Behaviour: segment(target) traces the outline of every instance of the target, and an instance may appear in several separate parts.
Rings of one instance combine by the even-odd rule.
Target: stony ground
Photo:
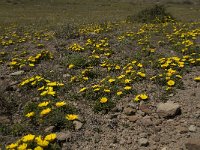
[[[86,116],[86,122],[78,132],[67,132],[67,141],[64,145],[63,149],[85,149],[83,150],[95,149],[104,150],[111,149],[130,150],[128,149],[137,150],[139,149],[144,150],[186,150],[186,145],[189,150],[198,150],[199,146],[198,139],[200,139],[200,105],[199,101],[200,93],[200,84],[190,80],[194,77],[199,74],[200,69],[199,67],[194,69],[188,74],[184,76],[184,90],[178,90],[176,94],[172,94],[165,104],[170,102],[176,103],[166,107],[163,109],[164,113],[157,112],[160,103],[164,103],[162,99],[160,99],[146,103],[141,102],[140,104],[130,103],[128,99],[124,99],[123,104],[119,104],[112,111],[105,115],[104,114],[96,115],[86,106],[81,106],[88,109],[84,112],[82,116]],[[176,114],[177,108],[180,108],[181,112]],[[163,114],[165,116],[172,115],[168,118],[163,118]],[[197,148],[194,146],[196,141]]]
[[[49,134],[56,134],[56,138],[49,141],[46,147],[33,138],[32,145],[29,143],[24,146],[41,147],[45,149],[82,150],[106,150],[110,149],[129,150],[200,150],[200,81],[199,53],[200,33],[199,22],[189,23],[174,22],[155,24],[135,24],[122,21],[117,23],[109,23],[101,25],[89,25],[74,32],[70,30],[54,31],[45,29],[40,32],[31,28],[21,30],[17,27],[5,28],[1,35],[0,72],[0,145],[3,149],[7,145],[28,134],[32,134],[43,137]],[[101,101],[104,96],[109,101]],[[42,114],[46,108],[51,110]],[[123,74],[126,80],[119,78]],[[56,105],[63,101],[61,107]],[[119,90],[123,95],[118,95]],[[96,89],[92,88],[95,84]]]

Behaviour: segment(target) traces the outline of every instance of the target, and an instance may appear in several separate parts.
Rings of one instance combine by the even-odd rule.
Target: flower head
[[[67,104],[65,103],[67,102],[62,101],[61,102],[57,102],[55,105],[57,106],[55,107],[61,107]]]
[[[47,137],[43,138],[47,141],[52,141],[56,139],[56,134],[52,133],[50,134],[45,136]]]
[[[66,119],[71,121],[74,120],[78,119],[78,115],[72,114],[67,114],[66,117]]]
[[[109,100],[105,97],[102,97],[100,100],[100,103],[105,103]]]
[[[42,116],[46,115],[51,112],[51,108],[45,108],[47,109],[43,109],[40,113],[41,117]]]
[[[176,85],[174,84],[176,83],[172,80],[170,80],[166,83],[170,86]]]
[[[22,141],[25,142],[33,141],[35,137],[35,135],[29,134],[27,135],[23,137],[22,136]]]

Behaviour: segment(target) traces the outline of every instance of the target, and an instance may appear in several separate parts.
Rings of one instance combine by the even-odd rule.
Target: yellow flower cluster
[[[43,139],[41,135],[37,136],[32,134],[29,134],[24,136],[16,142],[6,146],[6,149],[9,150],[15,150],[13,149],[24,150],[30,149],[37,150],[42,150],[46,147],[47,147],[48,145],[49,149],[54,142],[56,138],[56,134],[52,133],[48,135],[46,135]]]
[[[86,49],[83,48],[85,47],[83,47],[77,43],[75,43],[71,45],[68,47],[68,50],[80,52]]]
[[[31,56],[26,59],[14,58],[12,60],[9,64],[10,67],[13,68],[21,68],[27,65],[31,67],[34,67],[36,63],[37,65],[41,60],[48,59],[52,59],[53,57],[52,53],[48,52],[50,51],[44,50],[46,51],[43,51],[34,56]]]
[[[44,85],[38,88],[38,91],[42,91],[40,92],[40,96],[45,96],[49,95],[54,96],[56,95],[56,91],[54,91],[54,88],[59,87],[61,87],[65,85],[62,83],[55,82],[55,81],[53,82],[49,80],[42,78],[44,77],[38,76],[34,76],[32,77],[27,79],[21,82],[19,85],[22,86],[28,85],[33,87],[37,87],[39,85]]]

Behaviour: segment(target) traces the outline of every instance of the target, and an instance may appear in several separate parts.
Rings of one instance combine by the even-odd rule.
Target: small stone
[[[139,136],[141,138],[147,138],[148,136],[148,134],[146,133],[140,133]]]
[[[60,141],[66,141],[70,139],[71,137],[71,132],[67,131],[65,132],[58,132],[56,133],[57,137],[57,140]]]
[[[187,133],[188,132],[188,128],[184,127],[177,127],[178,132],[181,134]]]
[[[82,127],[83,125],[84,124],[79,121],[73,121],[73,122],[75,129],[76,130],[80,130]]]
[[[6,116],[0,116],[0,123],[5,124],[6,124],[10,123],[10,119]]]
[[[160,150],[168,150],[168,148],[166,147],[164,147]]]
[[[130,122],[136,122],[140,117],[136,115],[132,116],[129,116],[127,117]]]
[[[148,127],[153,125],[153,122],[151,118],[152,117],[146,116],[144,117],[140,120],[140,122],[143,126]]]
[[[24,72],[22,69],[21,71],[17,71],[10,74],[10,76],[18,76],[23,74]]]
[[[185,145],[188,150],[200,150],[200,139],[196,138],[192,139],[189,139],[187,143]]]
[[[190,132],[195,132],[196,130],[196,126],[194,125],[190,125],[188,129],[189,129]]]
[[[156,142],[160,142],[160,137],[158,136],[156,136],[152,139]]]
[[[130,107],[134,109],[137,109],[137,103],[131,102],[128,104],[128,107]]]
[[[119,143],[120,145],[124,145],[126,141],[125,139],[121,139]]]
[[[180,105],[177,103],[171,102],[173,101],[169,101],[165,103],[159,103],[157,106],[157,112],[160,117],[166,118],[170,118],[174,117],[179,114],[181,113]]]
[[[140,138],[142,139],[138,139],[140,140],[138,141],[140,146],[145,146],[145,147],[149,145],[148,139],[144,138]]]
[[[43,131],[48,132],[53,132],[53,131],[55,127],[56,126],[50,126],[48,127]]]
[[[149,114],[153,113],[152,109],[150,109],[148,105],[144,104],[141,104],[143,105],[139,105],[141,106],[139,107],[141,111],[147,114]]]
[[[124,109],[124,114],[129,115],[134,115],[136,112],[136,110],[130,107],[128,107]]]

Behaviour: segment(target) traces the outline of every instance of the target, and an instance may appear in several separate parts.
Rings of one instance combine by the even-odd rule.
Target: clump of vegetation
[[[174,20],[174,18],[170,13],[166,12],[166,8],[162,5],[156,5],[150,8],[147,8],[141,11],[135,15],[133,16],[128,16],[127,20],[131,22],[148,23],[161,23],[168,22]]]

